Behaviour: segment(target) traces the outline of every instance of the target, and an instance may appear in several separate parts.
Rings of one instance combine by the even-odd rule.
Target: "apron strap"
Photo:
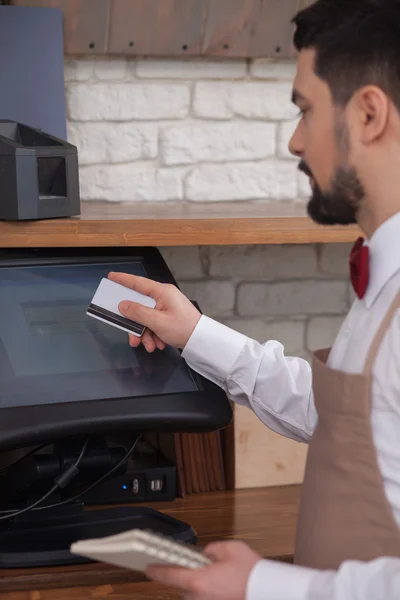
[[[372,372],[376,357],[378,353],[380,347],[387,332],[389,328],[393,318],[396,313],[400,308],[400,292],[398,292],[395,297],[385,317],[382,322],[372,343],[369,350],[366,360],[364,368],[364,373],[368,374]]]

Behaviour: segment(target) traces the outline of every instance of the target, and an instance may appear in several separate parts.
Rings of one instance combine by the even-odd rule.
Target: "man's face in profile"
[[[349,224],[355,222],[360,205],[365,193],[355,168],[349,162],[349,137],[344,108],[334,106],[329,86],[316,75],[314,69],[315,53],[313,49],[300,51],[296,78],[293,91],[293,101],[300,109],[301,119],[289,145],[290,151],[301,159],[299,169],[309,176],[312,193],[308,206],[309,215],[317,222],[323,224]]]

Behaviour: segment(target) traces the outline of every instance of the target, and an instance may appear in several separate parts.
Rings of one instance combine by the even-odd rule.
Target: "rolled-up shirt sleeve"
[[[312,377],[310,364],[302,358],[286,357],[281,343],[272,340],[261,344],[203,315],[182,353],[190,367],[225,390],[231,400],[252,409],[262,422],[274,431],[297,441],[308,442],[311,438],[317,422],[317,417],[312,390]]]

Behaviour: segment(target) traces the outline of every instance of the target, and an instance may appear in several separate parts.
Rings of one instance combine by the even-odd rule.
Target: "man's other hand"
[[[129,342],[132,347],[137,347],[142,343],[148,352],[153,352],[157,349],[164,350],[166,344],[179,348],[184,348],[200,319],[201,315],[188,298],[183,295],[174,285],[164,284],[145,278],[122,273],[109,273],[108,278],[113,281],[126,287],[153,298],[156,302],[156,307],[152,309],[133,302],[126,301],[120,302],[119,309],[124,316],[145,326],[146,330],[141,338],[131,335],[129,337]]]
[[[149,566],[146,572],[147,576],[155,581],[184,591],[184,597],[193,600],[245,600],[248,579],[253,568],[262,558],[242,542],[233,541],[231,542],[221,542],[210,544],[205,550],[205,554],[216,561],[210,566],[196,570],[165,566]]]

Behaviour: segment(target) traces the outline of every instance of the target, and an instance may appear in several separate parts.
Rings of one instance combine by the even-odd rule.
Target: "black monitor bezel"
[[[56,440],[74,438],[93,434],[104,435],[121,431],[139,432],[196,432],[220,429],[228,425],[232,417],[231,405],[223,390],[198,374],[187,366],[199,390],[192,392],[151,396],[145,396],[66,403],[36,405],[4,408],[0,409],[0,450],[46,443],[52,443]],[[158,249],[149,247],[137,248],[104,247],[102,248],[60,248],[4,249],[0,250],[0,269],[8,267],[65,264],[78,264],[84,262],[122,262],[129,260],[141,261],[149,277],[164,283],[178,285]]]

